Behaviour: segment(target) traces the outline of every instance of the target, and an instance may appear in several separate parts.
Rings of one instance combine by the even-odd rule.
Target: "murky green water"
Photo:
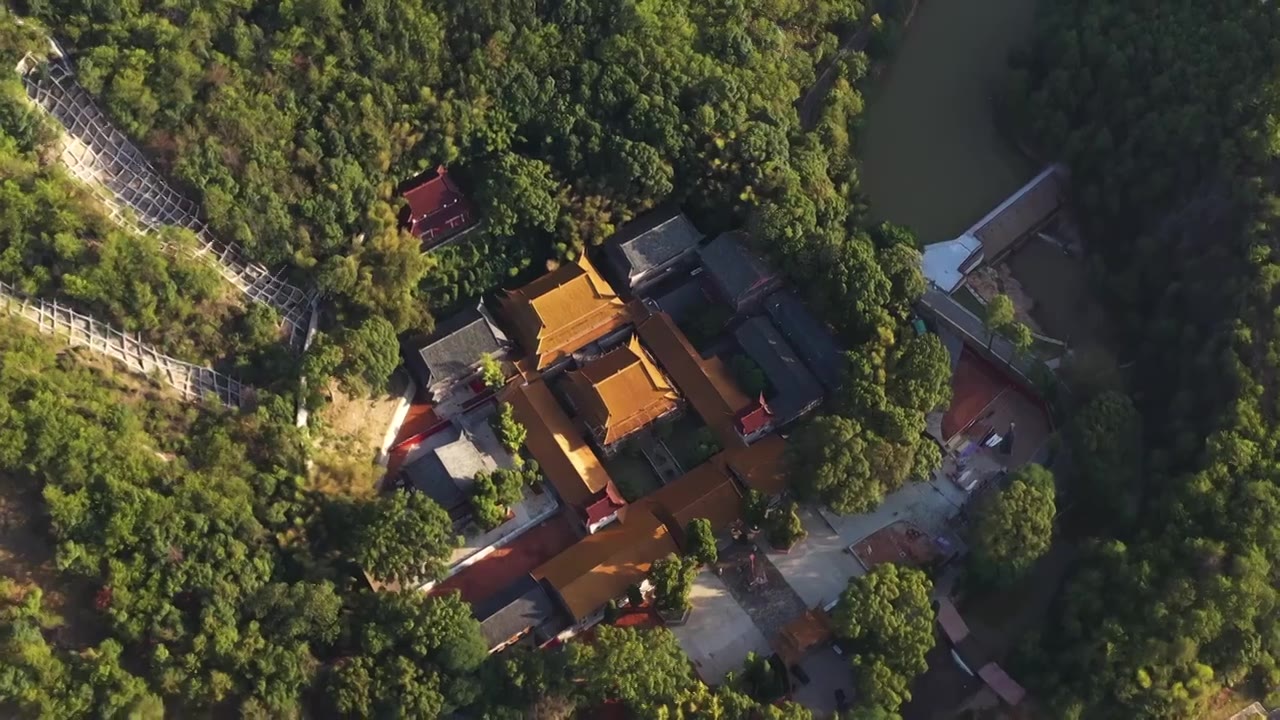
[[[912,227],[923,244],[954,238],[1034,175],[1037,169],[998,134],[992,115],[992,97],[1002,84],[1008,51],[1029,42],[1036,0],[923,0],[893,65],[881,79],[869,103],[868,114],[858,150],[862,187],[872,200],[872,215]]]

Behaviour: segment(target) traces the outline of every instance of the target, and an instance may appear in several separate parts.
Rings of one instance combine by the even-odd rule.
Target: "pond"
[[[949,239],[960,234],[1033,176],[1037,169],[998,133],[993,116],[993,97],[1002,85],[1009,51],[1030,41],[1036,0],[922,0],[891,68],[880,78],[872,94],[858,146],[861,186],[870,198],[873,217],[912,227],[923,245]]]

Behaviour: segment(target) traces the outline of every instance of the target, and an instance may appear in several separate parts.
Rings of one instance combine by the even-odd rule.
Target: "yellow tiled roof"
[[[515,418],[527,429],[526,446],[548,479],[566,503],[580,508],[608,485],[611,479],[596,455],[561,408],[543,381],[539,379],[526,385],[512,384],[504,393],[504,399],[511,404]]]
[[[537,365],[542,367],[561,355],[573,352],[624,324],[627,319],[625,304],[596,271],[583,254],[576,262],[568,263],[520,288],[509,292],[503,303],[515,334],[524,349],[538,358]]]
[[[571,390],[581,416],[592,428],[604,428],[603,445],[611,444],[676,408],[679,396],[666,378],[649,358],[634,336],[629,344],[618,348],[568,374]]]
[[[716,436],[723,448],[741,447],[745,443],[735,432],[734,423],[737,413],[748,405],[749,401],[722,370],[703,360],[684,335],[666,313],[657,313],[637,325],[639,335],[702,419]]]
[[[679,551],[665,525],[648,509],[629,506],[619,512],[619,520],[596,533],[583,538],[532,572],[535,578],[544,579],[556,590],[576,620],[584,619],[612,599],[622,596],[630,585],[640,583],[646,576],[654,560]]]

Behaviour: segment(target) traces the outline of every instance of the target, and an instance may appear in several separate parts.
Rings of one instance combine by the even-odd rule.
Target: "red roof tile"
[[[977,421],[994,400],[1002,394],[1010,385],[997,369],[966,347],[961,353],[952,380],[953,399],[942,420],[941,426],[943,438],[948,441]]]
[[[444,166],[440,166],[419,184],[405,191],[403,195],[409,206],[409,228],[411,233],[425,240],[436,240],[463,229],[474,223],[474,212],[469,202],[450,178]]]

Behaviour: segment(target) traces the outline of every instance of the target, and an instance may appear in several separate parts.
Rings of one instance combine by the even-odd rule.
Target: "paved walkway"
[[[768,642],[749,614],[740,606],[722,580],[712,570],[704,569],[696,577],[691,596],[693,608],[686,624],[669,627],[705,682],[715,684],[722,682],[726,673],[741,670],[749,652],[767,657],[772,651]]]
[[[850,543],[834,531],[817,512],[809,508],[800,508],[799,513],[808,535],[788,553],[770,552],[769,559],[802,600],[806,607],[824,607],[838,598],[852,578],[862,576],[866,572],[853,556],[846,550]]]
[[[753,545],[734,543],[721,552],[717,567],[724,583],[738,604],[743,608],[766,639],[771,639],[789,622],[806,611],[808,607],[779,571],[770,561],[763,547],[756,549]],[[762,583],[752,584],[753,556],[756,576],[765,579]]]

